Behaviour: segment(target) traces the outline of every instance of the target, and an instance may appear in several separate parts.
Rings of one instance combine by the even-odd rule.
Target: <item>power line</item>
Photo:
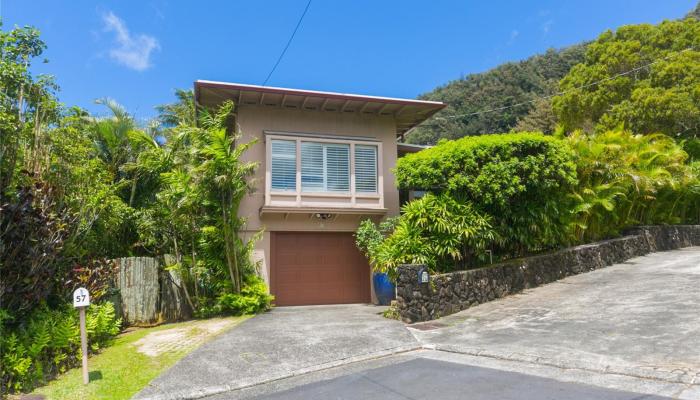
[[[664,61],[672,57],[690,50],[694,50],[694,47],[689,47],[680,51],[673,53],[649,63],[615,75],[593,82],[560,92],[545,96],[538,96],[531,100],[510,105],[470,113],[440,117],[435,117],[434,120],[438,121],[473,116],[498,111],[504,110],[532,103],[541,99],[549,99],[553,97],[569,93],[574,91],[583,89],[603,83],[638,71],[649,67],[659,62]],[[436,124],[420,125],[424,127],[439,126]]]
[[[302,14],[297,23],[295,28],[290,37],[287,43],[267,77],[261,86],[265,86],[274,72],[284,56],[287,50],[291,44],[311,4],[311,0],[309,0],[307,3],[305,8]]]

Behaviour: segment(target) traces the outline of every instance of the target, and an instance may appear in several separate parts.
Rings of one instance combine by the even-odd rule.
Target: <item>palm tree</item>
[[[577,159],[578,187],[572,196],[575,202],[576,226],[578,239],[597,239],[617,233],[623,228],[637,224],[679,223],[683,220],[687,208],[691,208],[698,198],[692,168],[686,163],[687,155],[673,139],[662,134],[648,135],[635,135],[623,129],[590,136],[578,132],[569,137],[569,142],[574,149]]]
[[[173,103],[157,106],[156,109],[159,113],[159,120],[165,127],[188,126],[195,126],[197,123],[196,108],[194,98],[194,94],[192,90],[177,89],[175,92],[175,96],[177,97],[177,101]]]
[[[257,163],[243,162],[240,158],[255,142],[239,143],[240,135],[227,128],[227,122],[233,109],[232,101],[226,101],[215,114],[204,114],[201,120],[202,124],[200,137],[204,138],[204,144],[200,152],[202,163],[196,167],[196,171],[201,177],[201,185],[206,188],[207,196],[210,203],[219,215],[218,224],[222,230],[224,238],[224,250],[226,262],[235,293],[239,293],[241,288],[241,250],[244,246],[238,237],[238,233],[243,221],[238,215],[240,203],[244,196],[252,190],[250,179],[257,167]]]
[[[152,129],[148,132],[138,128],[134,119],[120,104],[109,98],[96,99],[97,104],[103,105],[109,109],[112,115],[108,117],[90,117],[93,129],[95,146],[98,152],[98,156],[106,163],[116,183],[128,182],[130,186],[128,201],[129,206],[133,206],[136,196],[139,178],[143,175],[144,170],[139,167],[139,158],[143,153],[158,150],[159,146],[155,138],[156,131]]]

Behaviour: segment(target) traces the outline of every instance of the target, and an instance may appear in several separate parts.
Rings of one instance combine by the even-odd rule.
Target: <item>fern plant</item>
[[[0,318],[0,347],[3,351],[0,360],[0,387],[9,391],[25,391],[68,368],[79,364],[80,338],[77,310],[67,305],[57,309],[48,309],[45,305],[32,313],[26,321],[18,326],[8,329]],[[88,309],[86,323],[91,351],[96,351],[106,345],[120,330],[121,320],[116,318],[113,303],[106,302],[101,304],[93,304]]]

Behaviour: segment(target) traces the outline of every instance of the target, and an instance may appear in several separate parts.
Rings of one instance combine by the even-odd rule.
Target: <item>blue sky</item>
[[[594,38],[603,31],[623,25],[680,18],[696,5],[697,0],[624,0],[440,1],[314,0],[290,48],[267,85],[274,86],[411,98],[466,74],[483,71],[504,62],[522,59],[551,47],[556,48]],[[109,96],[123,104],[140,119],[155,116],[153,106],[172,101],[174,88],[190,88],[195,79],[202,79],[261,84],[276,61],[306,4],[306,0],[252,1],[98,1],[0,0],[4,29],[17,25],[33,25],[40,29],[48,47],[45,56],[50,63],[37,65],[34,71],[55,75],[61,88],[60,99],[68,105],[78,105],[96,112],[104,112],[92,102],[99,97]]]

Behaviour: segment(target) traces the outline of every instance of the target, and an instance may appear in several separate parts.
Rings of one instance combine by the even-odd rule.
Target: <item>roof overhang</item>
[[[349,94],[251,85],[202,80],[198,80],[194,82],[195,100],[198,105],[205,107],[213,107],[228,99],[232,100],[239,106],[254,105],[290,109],[313,111],[344,113],[355,113],[361,115],[391,116],[395,119],[397,130],[397,135],[402,136],[408,131],[426,120],[447,105],[440,102]]]
[[[416,153],[423,150],[433,147],[433,146],[426,145],[422,145],[403,143],[397,143],[397,149],[399,156],[412,153]]]

